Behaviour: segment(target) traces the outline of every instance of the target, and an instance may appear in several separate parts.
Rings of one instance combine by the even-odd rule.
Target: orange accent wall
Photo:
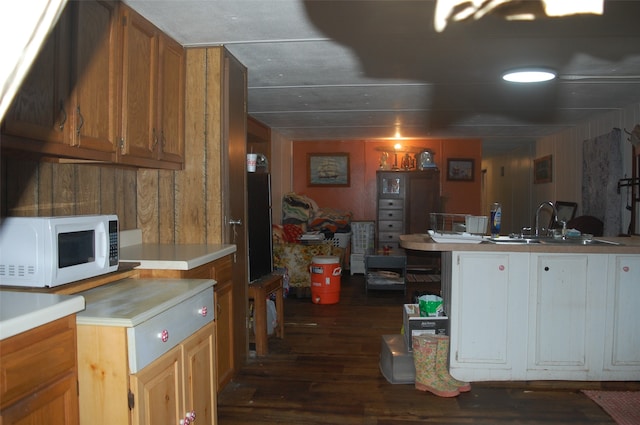
[[[385,149],[389,154],[389,165],[393,165],[394,160],[393,147],[395,141],[350,140],[346,141],[293,141],[293,162],[293,188],[294,192],[308,196],[321,207],[327,207],[352,211],[354,220],[376,220],[376,171],[380,169],[380,159]],[[441,172],[441,195],[443,199],[444,212],[459,213],[480,214],[481,206],[480,164],[481,158],[481,140],[458,139],[436,140],[425,139],[400,141],[403,145],[417,151],[427,148],[434,152],[434,159]],[[308,187],[308,153],[339,153],[348,153],[350,164],[350,187]],[[475,159],[474,180],[470,182],[452,182],[446,180],[446,158],[466,158]],[[404,155],[398,153],[398,166]]]

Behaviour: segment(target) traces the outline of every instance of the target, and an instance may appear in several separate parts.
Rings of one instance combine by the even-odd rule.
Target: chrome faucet
[[[551,207],[553,214],[551,224],[552,226],[557,220],[557,211],[555,205],[550,201],[543,201],[537,208],[535,216],[535,237],[540,236],[540,228],[539,223],[540,213],[545,206]]]

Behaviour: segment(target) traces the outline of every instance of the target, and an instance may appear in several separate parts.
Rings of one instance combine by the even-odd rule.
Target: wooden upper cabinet
[[[121,21],[123,29],[122,49],[123,53],[122,110],[121,146],[120,146],[122,158],[127,156],[152,159],[158,140],[158,132],[156,128],[156,114],[154,110],[156,99],[156,89],[158,37],[155,27],[129,8],[123,7]]]
[[[104,0],[69,1],[59,21],[52,31],[7,113],[2,127],[3,137],[2,150],[17,150],[31,152],[38,156],[60,157],[122,163],[139,167],[181,169],[184,156],[185,57],[183,47],[165,35],[151,23],[121,2]]]
[[[176,168],[180,168],[183,159],[184,147],[184,86],[185,82],[184,69],[184,49],[177,43],[167,37],[143,17],[127,7],[122,7],[123,45],[122,120],[122,136],[120,150],[121,162],[141,165],[145,164],[144,160],[176,161]]]
[[[115,152],[116,144],[117,114],[117,80],[119,69],[117,46],[117,28],[115,24],[117,15],[117,3],[104,1],[81,1],[72,3],[76,10],[73,65],[73,79],[75,83],[70,103],[73,120],[72,145],[96,151]]]
[[[184,49],[180,44],[165,36],[159,36],[159,61],[158,86],[158,126],[160,130],[160,149],[159,156],[161,160],[182,163],[184,159],[184,142],[185,86],[186,82],[185,69],[186,63]]]
[[[66,104],[69,96],[70,78],[69,68],[70,46],[70,9],[67,8],[50,34],[22,84],[6,114],[2,133],[15,136],[48,141],[61,144],[66,143],[65,128],[70,122],[70,113]]]
[[[18,139],[9,138],[2,144],[10,148],[36,152],[43,155],[104,161],[111,161],[115,158],[117,119],[117,86],[119,65],[116,47],[117,39],[116,15],[118,2],[96,1],[70,1],[47,40],[15,98],[4,122],[3,133]]]

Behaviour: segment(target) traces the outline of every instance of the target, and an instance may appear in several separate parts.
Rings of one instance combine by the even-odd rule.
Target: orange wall
[[[320,207],[328,207],[351,211],[355,220],[376,220],[376,172],[379,168],[381,155],[386,149],[389,153],[390,164],[393,164],[393,141],[350,140],[346,141],[293,141],[293,191],[305,195],[316,201]],[[481,204],[480,176],[481,140],[437,140],[405,140],[400,143],[416,152],[428,147],[434,154],[435,161],[441,171],[441,194],[443,198],[444,212],[480,214]],[[311,187],[307,186],[308,176],[308,163],[307,154],[312,153],[337,153],[340,152],[349,153],[350,167],[350,187]],[[452,182],[446,180],[446,158],[470,158],[475,160],[474,178],[473,182]],[[398,162],[404,155],[399,153]]]

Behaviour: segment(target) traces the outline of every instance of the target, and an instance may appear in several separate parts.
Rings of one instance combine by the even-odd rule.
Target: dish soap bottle
[[[492,204],[490,216],[491,236],[492,238],[496,238],[500,235],[501,221],[501,217],[502,213],[501,209],[501,205],[498,201]]]

